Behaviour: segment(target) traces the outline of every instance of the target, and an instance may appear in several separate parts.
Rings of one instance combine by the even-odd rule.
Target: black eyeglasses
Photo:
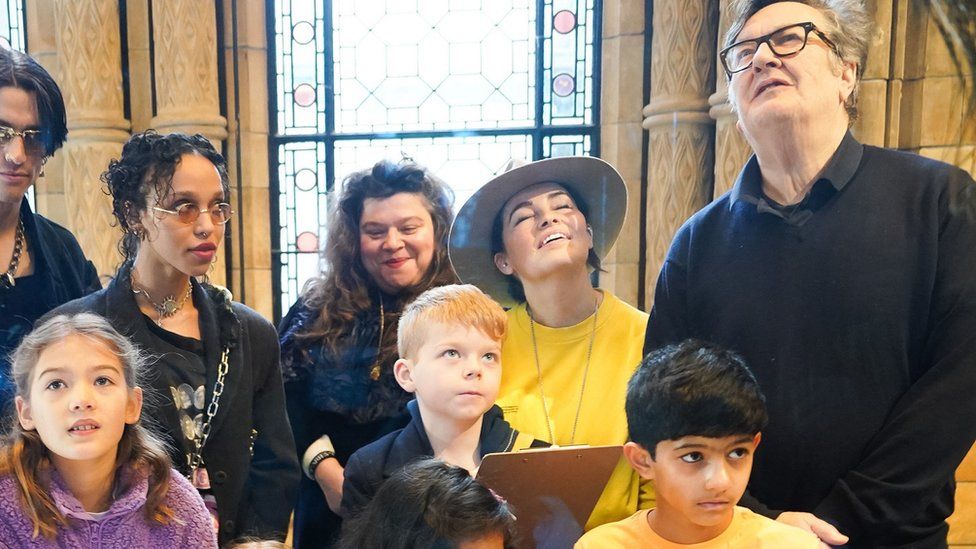
[[[721,50],[719,55],[724,68],[728,76],[745,70],[752,66],[754,57],[760,45],[764,43],[768,45],[771,52],[778,57],[782,57],[795,54],[804,49],[807,44],[809,34],[813,32],[840,57],[840,54],[835,44],[812,22],[804,22],[783,27],[765,35],[733,44]]]
[[[196,204],[190,203],[182,203],[173,210],[153,206],[153,210],[164,213],[176,216],[180,222],[187,224],[191,224],[197,221],[200,215],[204,213],[209,213],[212,219],[215,224],[223,224],[227,223],[233,214],[230,204],[226,203],[219,203],[214,205],[207,209],[200,209]]]
[[[27,130],[19,131],[6,126],[0,126],[0,147],[4,148],[8,146],[17,135],[22,138],[26,154],[35,157],[40,157],[44,156],[46,149],[43,139],[43,135],[41,130]]]

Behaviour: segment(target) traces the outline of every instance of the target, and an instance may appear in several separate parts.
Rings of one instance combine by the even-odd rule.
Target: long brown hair
[[[359,244],[359,226],[365,200],[369,198],[387,198],[399,193],[413,193],[422,196],[433,221],[435,240],[435,252],[429,268],[419,284],[396,295],[397,306],[386,312],[385,322],[391,329],[385,329],[379,358],[384,364],[396,356],[397,310],[427,288],[456,282],[456,278],[447,256],[447,239],[452,217],[453,194],[447,186],[425,169],[413,163],[381,161],[370,169],[354,173],[346,178],[331,213],[324,255],[328,266],[322,274],[308,283],[303,292],[306,306],[321,311],[316,322],[297,338],[307,342],[321,342],[334,351],[338,350],[342,339],[348,336],[358,314],[377,306],[373,296],[379,296],[380,291],[361,263]]]
[[[103,318],[90,312],[72,315],[58,315],[45,322],[24,338],[14,353],[11,362],[11,374],[15,382],[18,396],[29,401],[33,370],[41,353],[50,345],[72,335],[81,335],[97,340],[113,350],[121,362],[127,387],[130,391],[138,385],[137,379],[144,369],[147,358]],[[49,452],[37,432],[24,430],[15,417],[0,447],[0,474],[10,475],[15,479],[21,503],[34,528],[32,536],[36,538],[39,534],[52,539],[56,538],[58,526],[67,526],[67,520],[54,503],[47,485],[52,466]],[[126,464],[148,475],[148,492],[144,509],[146,520],[167,525],[174,516],[172,510],[164,503],[170,480],[171,462],[161,441],[142,426],[137,423],[125,425],[116,453],[116,469]]]

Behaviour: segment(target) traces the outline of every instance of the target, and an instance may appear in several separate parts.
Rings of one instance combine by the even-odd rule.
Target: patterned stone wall
[[[128,138],[129,122],[124,118],[121,61],[121,49],[118,4],[115,0],[96,0],[84,2],[69,0],[54,0],[54,10],[56,51],[60,57],[59,68],[55,76],[60,85],[66,104],[69,138],[60,154],[63,162],[62,179],[69,225],[89,258],[94,262],[100,275],[107,276],[115,272],[120,260],[116,248],[119,232],[106,229],[112,224],[111,201],[102,191],[103,187],[99,178],[111,159],[119,155],[122,143]]]
[[[645,302],[649,307],[660,268],[674,234],[684,220],[708,202],[712,196],[714,153],[714,121],[709,115],[709,97],[714,91],[715,67],[714,47],[718,21],[718,6],[713,0],[659,0],[654,3],[651,65],[650,102],[644,109],[643,127],[648,130],[647,200],[646,205]]]

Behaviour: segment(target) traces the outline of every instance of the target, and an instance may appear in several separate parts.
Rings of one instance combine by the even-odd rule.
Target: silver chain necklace
[[[143,287],[137,285],[134,267],[130,272],[130,283],[133,293],[137,295],[143,295],[157,313],[158,317],[155,322],[161,326],[164,319],[172,317],[181,310],[192,293],[192,283],[188,282],[186,291],[178,303],[174,295],[169,295],[160,303],[155,302],[147,290]]]
[[[535,331],[535,324],[531,311],[527,305],[526,310],[529,317],[534,358],[537,371],[539,390],[546,422],[550,443],[556,444],[552,428],[552,423],[543,385],[543,376],[538,355],[538,349]],[[599,298],[593,314],[593,321],[586,359],[571,436],[569,444],[575,444],[575,438],[583,400],[596,332],[599,307]]]
[[[22,219],[18,219],[18,224],[16,232],[14,247],[11,259],[7,271],[0,276],[0,285],[6,288],[12,288],[16,285],[15,277],[24,245],[25,239],[25,231]]]

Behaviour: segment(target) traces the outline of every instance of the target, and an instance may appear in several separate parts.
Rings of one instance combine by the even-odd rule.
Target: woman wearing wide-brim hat
[[[641,359],[643,338],[648,316],[606,291],[593,287],[590,276],[617,238],[626,210],[626,188],[618,172],[606,162],[593,157],[561,157],[512,167],[486,184],[464,204],[455,219],[449,239],[449,257],[461,281],[476,285],[509,309],[509,325],[502,351],[503,375],[498,403],[514,427],[559,445],[584,444],[624,444],[628,435],[624,406],[626,384]],[[653,502],[650,491],[621,459],[585,528],[622,519]]]

